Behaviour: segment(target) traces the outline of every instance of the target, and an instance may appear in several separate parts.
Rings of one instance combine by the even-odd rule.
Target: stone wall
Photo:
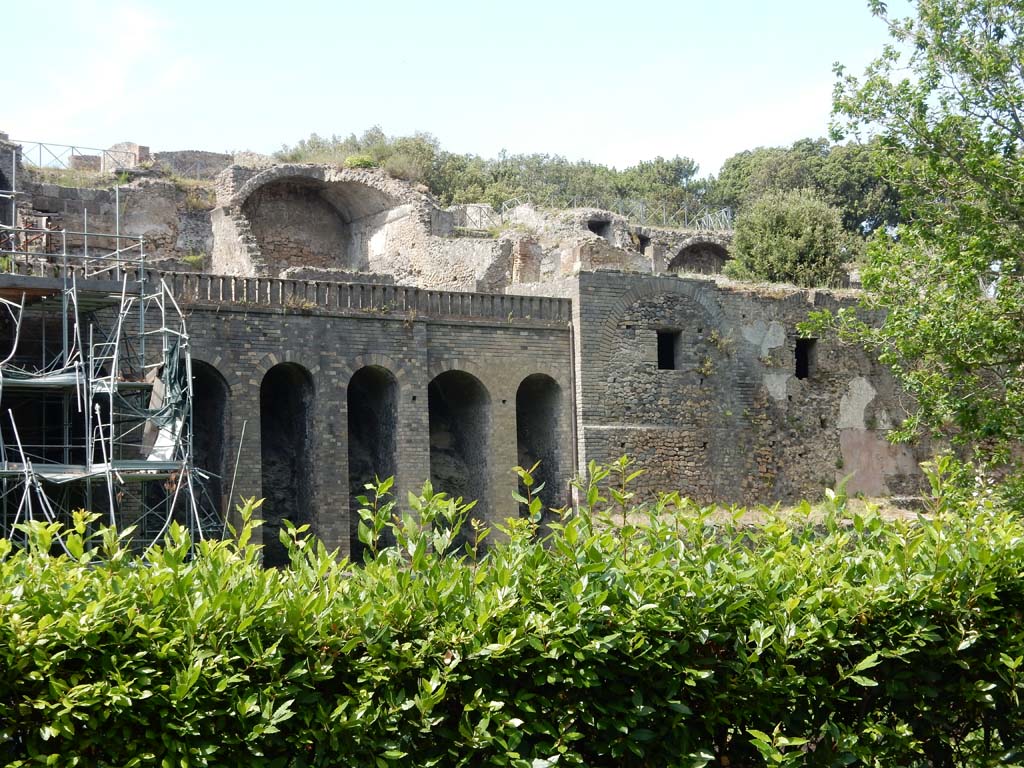
[[[108,173],[134,168],[147,163],[152,159],[149,147],[132,142],[120,142],[111,146],[103,153],[101,163],[101,172]]]
[[[112,189],[75,188],[46,183],[19,182],[19,188],[25,191],[23,209],[25,214],[40,214],[49,219],[53,228],[66,230],[70,233],[102,233],[109,235],[116,233],[119,225],[121,234],[145,237],[145,252],[153,263],[178,260],[190,254],[208,255],[212,246],[212,231],[209,211],[204,209],[189,192],[166,180],[141,178],[119,188],[117,193]],[[115,238],[101,235],[88,237],[89,252],[94,255],[117,248]],[[66,241],[70,253],[85,252],[86,238],[80,234],[69,234]],[[59,252],[59,244],[55,239],[50,251]],[[120,206],[120,223],[117,214],[118,202]]]
[[[20,182],[22,173],[21,162],[21,149],[20,145],[7,141],[6,134],[0,134],[0,190],[11,191],[15,183]],[[12,200],[8,198],[0,198],[0,225],[12,226],[15,222],[12,213]]]
[[[580,463],[611,460],[624,453],[634,456],[648,471],[640,482],[645,492],[674,489],[702,501],[747,503],[812,498],[850,474],[849,490],[875,496],[916,492],[922,479],[916,463],[926,455],[922,450],[888,444],[884,432],[905,417],[891,376],[861,351],[824,340],[800,344],[808,371],[798,371],[798,325],[811,309],[852,302],[850,298],[829,293],[774,287],[754,287],[708,279],[646,276],[609,273],[583,274],[574,301]]]

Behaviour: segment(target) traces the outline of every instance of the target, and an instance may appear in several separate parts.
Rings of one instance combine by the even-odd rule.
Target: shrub
[[[933,503],[934,519],[888,523],[871,511],[848,520],[835,494],[825,519],[774,517],[754,529],[670,495],[647,508],[630,510],[628,461],[611,470],[591,466],[579,514],[555,522],[542,540],[530,519],[509,520],[486,555],[443,556],[469,509],[428,487],[401,512],[387,499],[367,505],[360,532],[371,554],[363,568],[339,559],[301,529],[287,529],[290,568],[264,571],[245,524],[236,541],[191,542],[179,526],[141,560],[132,558],[111,529],[91,534],[84,514],[63,532],[67,554],[51,556],[58,525],[23,525],[24,546],[0,540],[0,753],[8,765],[369,766],[538,766],[867,765],[933,766],[1014,763],[1024,744],[1024,713],[1019,705],[1024,657],[1024,524],[983,497]],[[380,548],[373,542],[387,524],[396,545]]]
[[[372,156],[365,154],[354,154],[346,157],[343,162],[344,168],[357,169],[369,169],[378,167],[378,163]]]
[[[811,190],[795,190],[786,192],[768,191],[737,218],[733,243],[734,259],[726,264],[726,274],[741,279],[791,283],[807,287],[840,285],[844,276],[843,266],[859,249],[861,241],[843,230],[840,211],[821,200]]]

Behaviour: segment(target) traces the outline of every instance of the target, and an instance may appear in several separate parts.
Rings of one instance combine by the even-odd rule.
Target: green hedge
[[[982,496],[947,511],[939,499],[935,519],[888,523],[872,512],[847,517],[840,497],[821,520],[777,518],[752,528],[669,495],[656,505],[629,513],[628,468],[624,461],[611,472],[593,466],[580,514],[553,524],[541,539],[529,519],[511,521],[472,556],[442,556],[467,509],[428,490],[391,524],[396,547],[376,551],[375,540],[395,509],[370,502],[362,532],[375,558],[358,567],[332,556],[318,541],[291,530],[291,568],[264,571],[245,525],[236,541],[191,543],[178,527],[141,561],[110,530],[90,537],[84,515],[70,530],[31,525],[25,547],[0,539],[0,755],[7,765],[112,766],[513,766],[988,765],[1013,763],[1024,742],[1021,665],[1024,654],[1024,524]],[[59,535],[71,554],[50,554]]]

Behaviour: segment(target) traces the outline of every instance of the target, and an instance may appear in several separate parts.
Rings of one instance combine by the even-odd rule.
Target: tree
[[[851,232],[863,234],[882,226],[895,224],[898,218],[897,198],[893,189],[881,176],[876,158],[878,147],[874,144],[849,143],[844,145],[830,145],[826,139],[808,139],[800,139],[790,147],[762,147],[741,152],[727,159],[712,187],[712,201],[719,205],[731,207],[739,213],[768,191],[787,191],[805,188],[814,189],[822,199],[841,210],[844,227]]]
[[[839,211],[823,201],[811,190],[792,190],[784,192],[770,191],[764,194],[737,218],[733,243],[735,258],[726,265],[727,274],[737,278],[791,283],[803,286],[835,286],[840,284],[844,275],[843,265],[853,254],[856,240],[843,230]]]
[[[896,226],[899,220],[899,197],[896,189],[883,178],[880,167],[884,154],[884,149],[876,139],[865,143],[852,142],[834,145],[815,171],[815,185],[824,199],[842,211],[844,227],[849,231],[864,234],[873,232],[879,228]]]
[[[852,312],[813,318],[819,327],[833,323],[844,337],[869,345],[889,365],[917,403],[916,411],[899,433],[905,438],[924,431],[942,434],[972,449],[976,457],[988,461],[1006,461],[1019,447],[1024,436],[1024,165],[1024,2],[1020,0],[919,0],[915,18],[889,19],[884,2],[871,0],[871,11],[888,25],[892,42],[860,78],[839,69],[834,107],[836,135],[874,136],[885,150],[885,174],[902,195],[902,222],[894,235],[880,230],[871,244],[869,264],[863,272],[865,308],[885,315],[879,326],[862,321]]]

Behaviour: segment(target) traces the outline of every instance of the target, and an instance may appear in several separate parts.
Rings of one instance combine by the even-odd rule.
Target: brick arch
[[[569,392],[571,387],[571,380],[564,378],[565,372],[554,365],[534,362],[527,368],[524,371],[514,382],[510,383],[510,391],[516,392],[523,381],[533,375],[544,375],[551,379],[565,392]]]
[[[230,205],[239,208],[259,190],[270,185],[285,183],[296,183],[328,187],[332,185],[349,185],[355,190],[361,189],[369,194],[375,194],[384,208],[406,203],[426,203],[425,197],[416,191],[408,184],[379,173],[354,169],[339,169],[332,166],[308,164],[284,164],[269,168],[258,173],[245,182],[231,198]]]
[[[285,350],[280,353],[267,353],[251,368],[252,378],[258,385],[266,375],[274,366],[284,363],[294,364],[303,368],[308,373],[315,392],[318,388],[317,383],[317,377],[321,369],[320,363],[313,363],[305,359],[300,355],[291,350]]]
[[[243,379],[238,374],[236,366],[226,365],[222,355],[216,355],[212,359],[208,359],[195,355],[191,355],[191,359],[193,364],[198,362],[210,367],[220,376],[227,388],[228,397],[236,395],[243,383]]]
[[[451,357],[445,357],[433,360],[429,366],[428,371],[428,380],[432,380],[442,373],[449,371],[460,371],[471,374],[483,384],[485,384],[488,378],[487,371],[484,367],[471,360],[465,358]]]
[[[344,377],[346,382],[361,369],[367,367],[377,367],[387,370],[394,378],[400,388],[404,386],[411,380],[412,374],[406,362],[395,359],[385,354],[374,352],[368,352],[345,360],[338,368],[339,374]]]

